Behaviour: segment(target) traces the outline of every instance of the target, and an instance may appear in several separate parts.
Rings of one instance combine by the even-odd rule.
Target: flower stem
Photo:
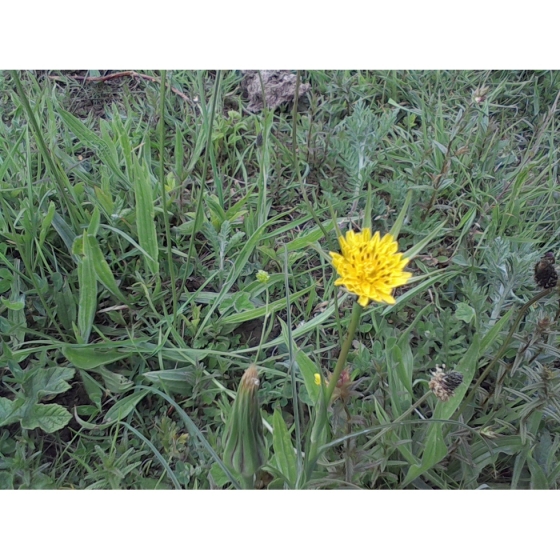
[[[269,311],[269,289],[267,284],[266,289],[266,300],[265,315],[263,321],[260,340],[255,359],[255,363],[259,364],[258,361],[262,346],[264,339],[267,326],[267,321],[270,314]]]
[[[353,307],[347,336],[343,344],[333,373],[331,377],[327,388],[325,392],[326,402],[329,403],[346,362],[347,356],[354,338],[355,333],[360,320],[360,319],[363,308],[356,300]]]
[[[336,366],[328,385],[324,390],[320,398],[319,404],[311,434],[309,451],[306,454],[306,473],[308,478],[311,474],[314,466],[318,457],[318,449],[327,426],[327,408],[343,369],[362,313],[362,307],[356,301],[354,304],[346,338],[342,346]]]

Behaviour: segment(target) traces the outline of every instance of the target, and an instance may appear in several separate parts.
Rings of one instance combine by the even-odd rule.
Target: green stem
[[[356,300],[352,310],[347,336],[341,348],[340,354],[333,373],[331,377],[325,393],[327,403],[329,403],[332,397],[335,388],[344,367],[357,328],[359,323],[363,308]]]
[[[318,450],[322,435],[326,429],[327,423],[327,409],[345,364],[361,315],[363,308],[355,300],[346,338],[342,346],[336,366],[328,385],[324,390],[319,400],[319,404],[314,423],[312,428],[308,452],[306,455],[306,474],[309,479],[318,456]]]
[[[262,327],[260,340],[255,359],[255,363],[259,364],[258,363],[259,357],[264,339],[267,325],[267,321],[269,316],[269,289],[267,284],[266,289],[266,299],[265,314]]]

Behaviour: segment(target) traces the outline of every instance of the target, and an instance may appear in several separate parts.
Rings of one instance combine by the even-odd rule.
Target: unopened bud
[[[473,98],[475,102],[479,104],[483,102],[486,98],[486,96],[489,90],[489,86],[485,86],[483,87],[477,88],[473,93]]]
[[[256,278],[259,282],[264,284],[268,283],[270,277],[268,273],[267,272],[263,270],[259,270],[256,274]]]
[[[224,463],[243,477],[253,476],[266,462],[266,448],[261,415],[257,392],[260,384],[257,367],[253,364],[247,369],[242,377],[238,391],[230,413],[224,434]]]

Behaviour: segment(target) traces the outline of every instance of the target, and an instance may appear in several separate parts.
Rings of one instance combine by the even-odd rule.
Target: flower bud
[[[259,282],[264,284],[268,283],[268,282],[270,278],[269,274],[265,271],[263,270],[259,270],[256,274],[256,278]]]
[[[486,100],[486,97],[489,90],[489,86],[484,86],[476,89],[473,93],[473,98],[476,103],[479,104]]]
[[[259,386],[258,371],[254,364],[247,369],[242,377],[238,391],[230,413],[224,434],[224,463],[243,477],[251,477],[266,463],[266,446],[263,431],[263,427],[257,392]]]

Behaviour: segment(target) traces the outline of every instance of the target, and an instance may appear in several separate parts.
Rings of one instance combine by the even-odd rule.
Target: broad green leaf
[[[13,278],[13,274],[9,270],[5,268],[0,268],[0,293],[7,292],[10,287],[12,283]],[[0,254],[1,256],[1,249]]]
[[[95,197],[104,210],[106,214],[110,216],[114,213],[114,202],[110,192],[105,191],[105,190],[98,186],[94,186]]]
[[[78,327],[82,338],[85,343],[88,341],[94,320],[97,306],[97,283],[94,264],[92,257],[85,254],[78,266],[79,293],[78,316]]]
[[[4,397],[0,397],[0,427],[14,422],[18,420],[18,416],[17,412],[23,404],[23,400],[21,399],[12,400]]]
[[[133,411],[137,404],[147,395],[149,391],[144,389],[127,396],[119,400],[106,414],[104,420],[106,423],[124,419],[129,413]]]
[[[408,339],[402,338],[397,342],[395,342],[392,355],[394,367],[399,380],[405,392],[403,398],[407,408],[412,404],[412,398],[413,392],[412,388],[413,366],[413,356]]]
[[[66,426],[72,417],[71,413],[59,404],[34,404],[31,408],[27,415],[21,419],[21,424],[24,429],[32,429],[39,428],[48,433],[52,433],[61,429]]]
[[[397,345],[397,340],[394,336],[386,339],[386,349],[385,351],[387,364],[389,387],[389,393],[394,417],[398,417],[410,406],[411,400],[411,393],[403,383],[401,378],[407,381],[408,375],[403,369],[402,362],[402,354],[400,349]]]
[[[291,487],[294,487],[297,481],[297,462],[295,453],[287,427],[279,409],[275,409],[272,420],[273,430],[273,447],[278,469],[289,483]]]
[[[131,389],[134,385],[134,383],[123,375],[110,371],[103,366],[98,367],[95,372],[100,374],[106,388],[109,392],[118,394],[123,393]]]
[[[72,387],[66,382],[73,378],[76,369],[64,367],[51,367],[44,369],[38,369],[34,371],[32,377],[26,385],[26,396],[39,399],[44,396],[64,393]]]
[[[151,182],[151,176],[149,171],[144,164],[142,167],[136,158],[135,161],[135,173],[134,188],[136,207],[136,223],[138,234],[138,240],[140,245],[145,251],[149,258],[145,259],[145,265],[150,272],[155,275],[159,270],[159,251],[158,246],[153,195],[153,188]]]
[[[84,242],[83,235],[80,235],[75,237],[73,242],[72,249],[72,254],[75,256],[82,257],[84,254]]]
[[[459,320],[466,322],[464,323],[469,323],[475,318],[476,314],[475,310],[470,306],[463,302],[459,302],[457,306],[455,313],[455,317]]]
[[[100,385],[88,374],[84,371],[80,371],[80,375],[85,389],[91,402],[96,406],[99,411],[102,407],[102,399],[103,391]]]
[[[171,370],[164,370],[148,372],[141,374],[151,382],[159,385],[165,390],[185,394],[190,390],[191,390],[195,382],[195,376],[192,368],[188,367],[184,368],[179,368]]]
[[[125,359],[130,356],[133,352],[121,352],[104,348],[103,345],[66,345],[62,347],[63,355],[75,366],[82,369],[90,370],[102,365],[108,364],[118,360]]]

